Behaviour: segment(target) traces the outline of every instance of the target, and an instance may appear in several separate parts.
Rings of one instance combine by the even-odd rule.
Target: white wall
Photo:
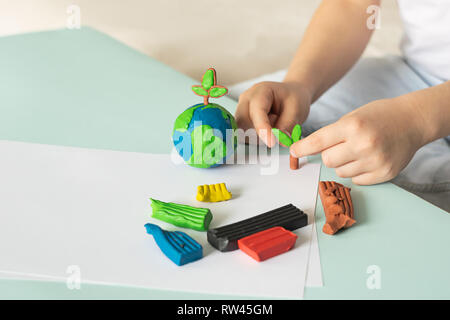
[[[81,24],[92,26],[161,61],[195,78],[199,78],[206,68],[211,65],[218,69],[221,83],[228,84],[246,79],[286,67],[294,53],[303,32],[313,12],[321,0],[133,0],[0,0],[0,36],[48,29],[65,28],[68,16],[67,9],[69,5],[76,4],[81,8]],[[394,0],[384,0],[381,27],[376,33],[365,55],[376,55],[398,52],[397,46],[401,31]]]

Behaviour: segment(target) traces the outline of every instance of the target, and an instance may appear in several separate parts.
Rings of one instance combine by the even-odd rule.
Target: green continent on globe
[[[178,131],[183,132],[187,130],[191,121],[192,118],[195,110],[200,107],[204,105],[202,104],[198,104],[190,107],[180,114],[175,121],[173,132]]]
[[[233,131],[237,130],[238,127],[236,121],[234,117],[230,112],[220,105],[219,104],[211,103],[202,108],[201,110],[203,110],[209,108],[217,108],[221,110],[222,115],[225,120],[229,120]],[[238,139],[237,135],[234,135],[234,147],[236,147],[238,143]],[[191,116],[191,118],[193,114],[193,110]]]
[[[192,148],[192,154],[190,158],[187,163],[193,167],[202,168],[208,168],[213,165],[218,164],[221,160],[225,158],[227,153],[227,147],[225,142],[221,138],[214,135],[214,132],[212,127],[208,125],[202,125],[195,128],[194,129],[191,134]]]

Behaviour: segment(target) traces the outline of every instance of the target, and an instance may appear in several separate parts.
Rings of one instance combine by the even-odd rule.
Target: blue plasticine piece
[[[154,239],[161,250],[169,259],[179,266],[201,259],[203,256],[202,246],[185,233],[180,231],[170,232],[162,229],[155,224],[147,223],[145,226],[147,233],[153,235]]]

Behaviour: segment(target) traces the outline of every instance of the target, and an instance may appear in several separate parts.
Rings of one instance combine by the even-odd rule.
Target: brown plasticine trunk
[[[299,161],[298,161],[299,159],[290,155],[290,169],[293,170],[297,170],[299,167]]]
[[[323,227],[323,232],[332,235],[342,228],[347,228],[351,226],[356,222],[354,218],[354,209],[350,193],[350,189],[339,183],[332,181],[319,181],[319,192],[326,218],[326,222]]]

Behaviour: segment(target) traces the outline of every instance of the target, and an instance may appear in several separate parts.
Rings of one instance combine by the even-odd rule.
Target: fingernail
[[[295,150],[294,151],[294,147],[293,149],[291,146],[290,151],[291,156],[299,158],[301,156],[297,155],[297,154]]]

